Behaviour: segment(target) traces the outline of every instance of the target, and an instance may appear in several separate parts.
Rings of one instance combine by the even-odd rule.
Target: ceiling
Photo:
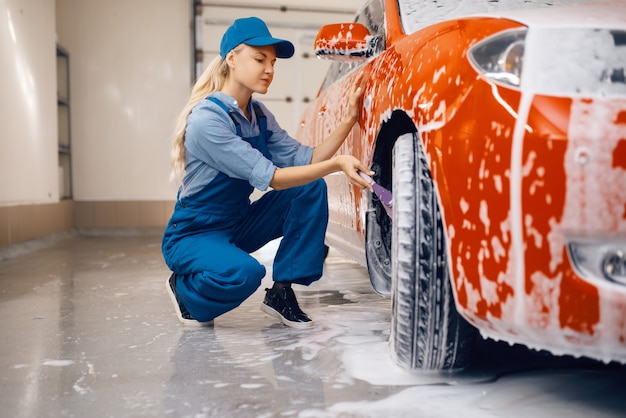
[[[201,0],[201,4],[216,6],[251,8],[283,8],[304,11],[337,11],[351,13],[355,13],[366,0],[343,0],[339,1],[335,0]]]

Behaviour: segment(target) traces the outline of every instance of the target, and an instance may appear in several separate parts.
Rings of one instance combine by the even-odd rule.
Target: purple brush
[[[392,206],[393,197],[391,191],[390,191],[376,183],[372,178],[363,172],[359,171],[359,175],[372,186],[374,192],[381,202],[386,212],[390,219],[392,219]]]

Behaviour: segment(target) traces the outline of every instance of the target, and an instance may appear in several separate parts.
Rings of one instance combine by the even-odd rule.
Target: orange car
[[[351,83],[363,76],[365,89],[360,119],[340,152],[356,156],[372,167],[377,183],[393,191],[393,217],[387,216],[376,196],[350,185],[342,174],[327,176],[331,216],[327,242],[367,266],[374,290],[391,298],[390,353],[397,364],[408,369],[453,370],[467,366],[471,346],[477,329],[483,337],[523,344],[530,348],[609,361],[626,362],[626,2],[578,4],[574,2],[458,0],[370,0],[360,9],[354,22],[324,26],[316,39],[317,56],[334,60],[317,97],[305,113],[297,136],[302,142],[314,145],[334,129],[346,110],[345,96]]]

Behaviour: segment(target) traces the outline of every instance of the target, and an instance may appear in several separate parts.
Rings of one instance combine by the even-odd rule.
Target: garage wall
[[[296,58],[282,61],[269,94],[261,98],[274,112],[285,128],[294,133],[307,98],[315,95],[327,63],[312,58],[310,53],[314,35],[322,24],[351,18],[362,1],[232,0],[219,2],[183,0],[19,0],[0,1],[0,88],[3,92],[0,103],[0,247],[69,229],[134,228],[163,228],[172,211],[177,186],[169,182],[170,139],[176,117],[186,101],[196,70],[207,64],[217,52],[216,44],[227,26],[237,17],[256,15],[266,20],[275,35],[292,40],[297,48]],[[58,42],[69,54],[70,87],[72,199],[62,200],[60,196],[55,48]],[[193,21],[199,22],[197,33],[193,31]],[[193,53],[194,45],[202,50],[201,54]]]
[[[106,0],[57,0],[57,28],[59,43],[70,53],[71,67],[72,152],[74,173],[74,200],[79,201],[142,200],[169,199],[174,191],[168,184],[169,168],[169,142],[174,120],[185,101],[191,79],[189,38],[191,7],[180,0]]]
[[[23,241],[72,228],[72,203],[59,201],[59,188],[57,142],[57,114],[55,32],[55,2],[48,0],[5,0],[0,3],[0,105],[0,246]]]
[[[17,0],[7,0],[0,3],[0,92],[0,187],[0,201],[7,206],[30,202],[44,203],[58,201],[58,187],[56,175],[56,132],[57,128],[56,113],[56,80],[54,71],[49,71],[55,67],[55,14],[54,3],[47,0],[35,0],[26,2]]]

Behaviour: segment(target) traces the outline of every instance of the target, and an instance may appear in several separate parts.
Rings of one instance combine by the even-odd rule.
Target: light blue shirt
[[[185,174],[179,193],[179,198],[188,197],[200,191],[221,172],[233,178],[247,180],[251,186],[263,191],[267,189],[277,168],[310,164],[314,148],[302,144],[290,136],[277,122],[273,114],[260,102],[256,100],[267,119],[267,130],[272,133],[266,144],[273,159],[269,160],[263,154],[237,135],[235,125],[228,114],[216,103],[206,99],[199,102],[193,109],[188,118],[185,136],[186,158]],[[211,94],[226,105],[240,125],[243,137],[247,138],[260,135],[260,130],[255,113],[249,103],[248,106],[252,121],[248,121],[239,107],[235,99],[221,92],[216,92]]]

